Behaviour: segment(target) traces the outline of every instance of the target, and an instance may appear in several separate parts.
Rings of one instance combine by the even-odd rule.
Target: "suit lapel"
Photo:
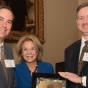
[[[81,43],[81,40],[79,41],[75,44],[73,57],[74,68],[74,72],[78,73],[78,67],[79,55]]]
[[[27,66],[25,61],[23,61],[20,66],[22,67],[19,69],[21,73],[22,77],[23,75],[25,79],[26,78],[27,81],[28,79],[29,83],[31,82],[32,78],[32,76],[30,75],[30,71]],[[25,68],[25,72],[24,70]],[[25,74],[26,74],[26,75],[25,76]],[[30,80],[30,79],[31,79],[31,80]]]
[[[9,88],[10,84],[11,76],[11,72],[9,68],[7,68],[8,73],[8,84],[7,84]],[[4,52],[6,57],[4,58],[9,59],[11,58],[8,58],[8,54],[7,56],[8,50],[4,42]],[[6,83],[7,83],[7,81],[5,79]]]
[[[0,64],[0,75],[1,77],[0,78],[2,79],[6,86],[7,88],[7,83],[4,73],[4,71],[3,71],[1,63]]]
[[[88,63],[88,62],[84,61],[83,64],[80,74],[81,74],[81,73],[85,67]]]

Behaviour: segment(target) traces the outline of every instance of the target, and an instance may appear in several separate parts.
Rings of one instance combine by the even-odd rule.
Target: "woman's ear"
[[[23,53],[20,54],[23,56]]]

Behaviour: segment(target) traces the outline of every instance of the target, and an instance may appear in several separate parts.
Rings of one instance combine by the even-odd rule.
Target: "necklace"
[[[38,68],[38,62],[37,64],[34,71],[32,71],[34,72],[30,71],[31,77],[32,75],[32,73],[37,72]]]

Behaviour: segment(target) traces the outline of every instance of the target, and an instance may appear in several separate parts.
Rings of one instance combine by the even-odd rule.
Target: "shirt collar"
[[[86,41],[82,36],[82,39],[81,44],[84,45],[85,45],[85,41]]]
[[[0,47],[3,46],[3,42],[2,44],[1,42]]]

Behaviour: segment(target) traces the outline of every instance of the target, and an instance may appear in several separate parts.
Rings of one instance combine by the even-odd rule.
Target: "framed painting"
[[[65,85],[65,79],[59,76],[59,74],[55,74],[41,73],[33,73],[32,76],[32,88],[65,88],[66,83]]]
[[[14,43],[18,41],[21,37],[25,35],[32,34],[38,37],[42,44],[43,42],[44,44],[44,13],[43,0],[7,0],[5,1],[9,1],[11,2],[6,2],[7,4],[8,5],[12,8],[13,12],[14,14],[15,12],[15,21],[13,22],[13,26],[11,32],[7,37],[5,40],[5,42]],[[25,17],[25,19],[20,16],[24,15],[25,15]],[[24,4],[21,4],[25,1],[25,7]],[[18,11],[18,12],[15,11],[19,10]],[[23,14],[26,13],[26,14],[27,15]],[[23,6],[23,10],[22,8]],[[14,3],[16,4],[13,4]],[[21,11],[22,10],[22,13]],[[26,9],[26,12],[25,11]],[[24,11],[24,13],[23,12]]]

